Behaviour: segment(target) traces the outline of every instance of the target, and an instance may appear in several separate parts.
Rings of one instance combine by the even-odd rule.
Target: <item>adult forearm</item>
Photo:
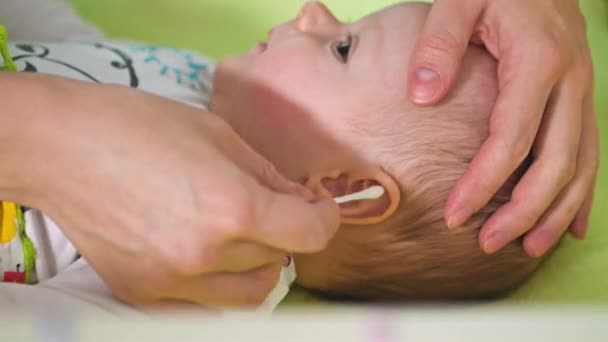
[[[38,194],[42,191],[41,187],[40,176],[44,174],[45,163],[52,159],[51,151],[45,151],[56,132],[56,125],[51,124],[53,119],[53,114],[62,111],[59,99],[66,95],[61,95],[64,81],[56,78],[37,74],[1,72],[0,77],[0,200],[10,200],[26,204],[33,205]]]

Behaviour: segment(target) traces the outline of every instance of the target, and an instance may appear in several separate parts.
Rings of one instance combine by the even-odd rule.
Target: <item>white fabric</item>
[[[51,316],[62,315],[66,317],[77,317],[79,313],[93,314],[100,317],[123,315],[145,315],[145,313],[121,302],[114,298],[105,284],[86,262],[84,259],[79,259],[54,277],[35,285],[26,285],[6,283],[0,283],[0,313],[23,314],[45,314]]]
[[[74,246],[51,219],[37,210],[32,209],[25,212],[26,229],[26,233],[36,248],[37,254],[35,269],[36,278],[39,283],[55,276],[60,272],[68,268],[78,257],[78,252]]]

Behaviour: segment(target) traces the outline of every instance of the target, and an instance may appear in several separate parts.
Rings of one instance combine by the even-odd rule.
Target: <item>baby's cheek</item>
[[[276,135],[281,135],[284,129],[290,122],[290,115],[288,115],[294,111],[295,106],[288,101],[275,91],[272,89],[267,87],[256,85],[251,89],[251,98],[253,112],[256,113],[253,124],[268,132],[272,132]]]
[[[324,76],[323,72],[317,69],[314,62],[306,54],[306,52],[288,49],[273,49],[271,48],[262,55],[254,63],[252,73],[259,82],[273,89],[279,94],[292,100],[298,102],[305,100],[312,101],[317,101],[316,97],[312,99],[309,97],[314,90],[326,84],[328,80]]]
[[[319,95],[310,92],[311,86],[295,71],[285,69],[285,72],[281,72],[281,67],[271,70],[258,66],[248,84],[250,102],[257,114],[257,124],[263,126],[265,130],[270,131],[277,135],[281,135],[291,127],[297,126],[300,131],[309,126],[310,118],[315,116]]]

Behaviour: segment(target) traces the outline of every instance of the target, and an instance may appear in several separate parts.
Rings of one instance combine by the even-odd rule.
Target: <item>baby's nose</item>
[[[299,30],[303,32],[311,32],[335,28],[340,25],[340,23],[326,6],[320,2],[316,1],[308,1],[302,8],[295,21],[296,27]]]

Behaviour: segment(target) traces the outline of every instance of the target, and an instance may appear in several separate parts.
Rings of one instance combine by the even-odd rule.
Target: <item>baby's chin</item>
[[[252,61],[250,57],[246,54],[241,54],[239,55],[235,55],[224,58],[217,64],[215,74],[214,82],[218,82],[218,78],[222,81],[222,78],[228,78],[232,79],[236,78],[236,76],[245,74],[251,65]]]

